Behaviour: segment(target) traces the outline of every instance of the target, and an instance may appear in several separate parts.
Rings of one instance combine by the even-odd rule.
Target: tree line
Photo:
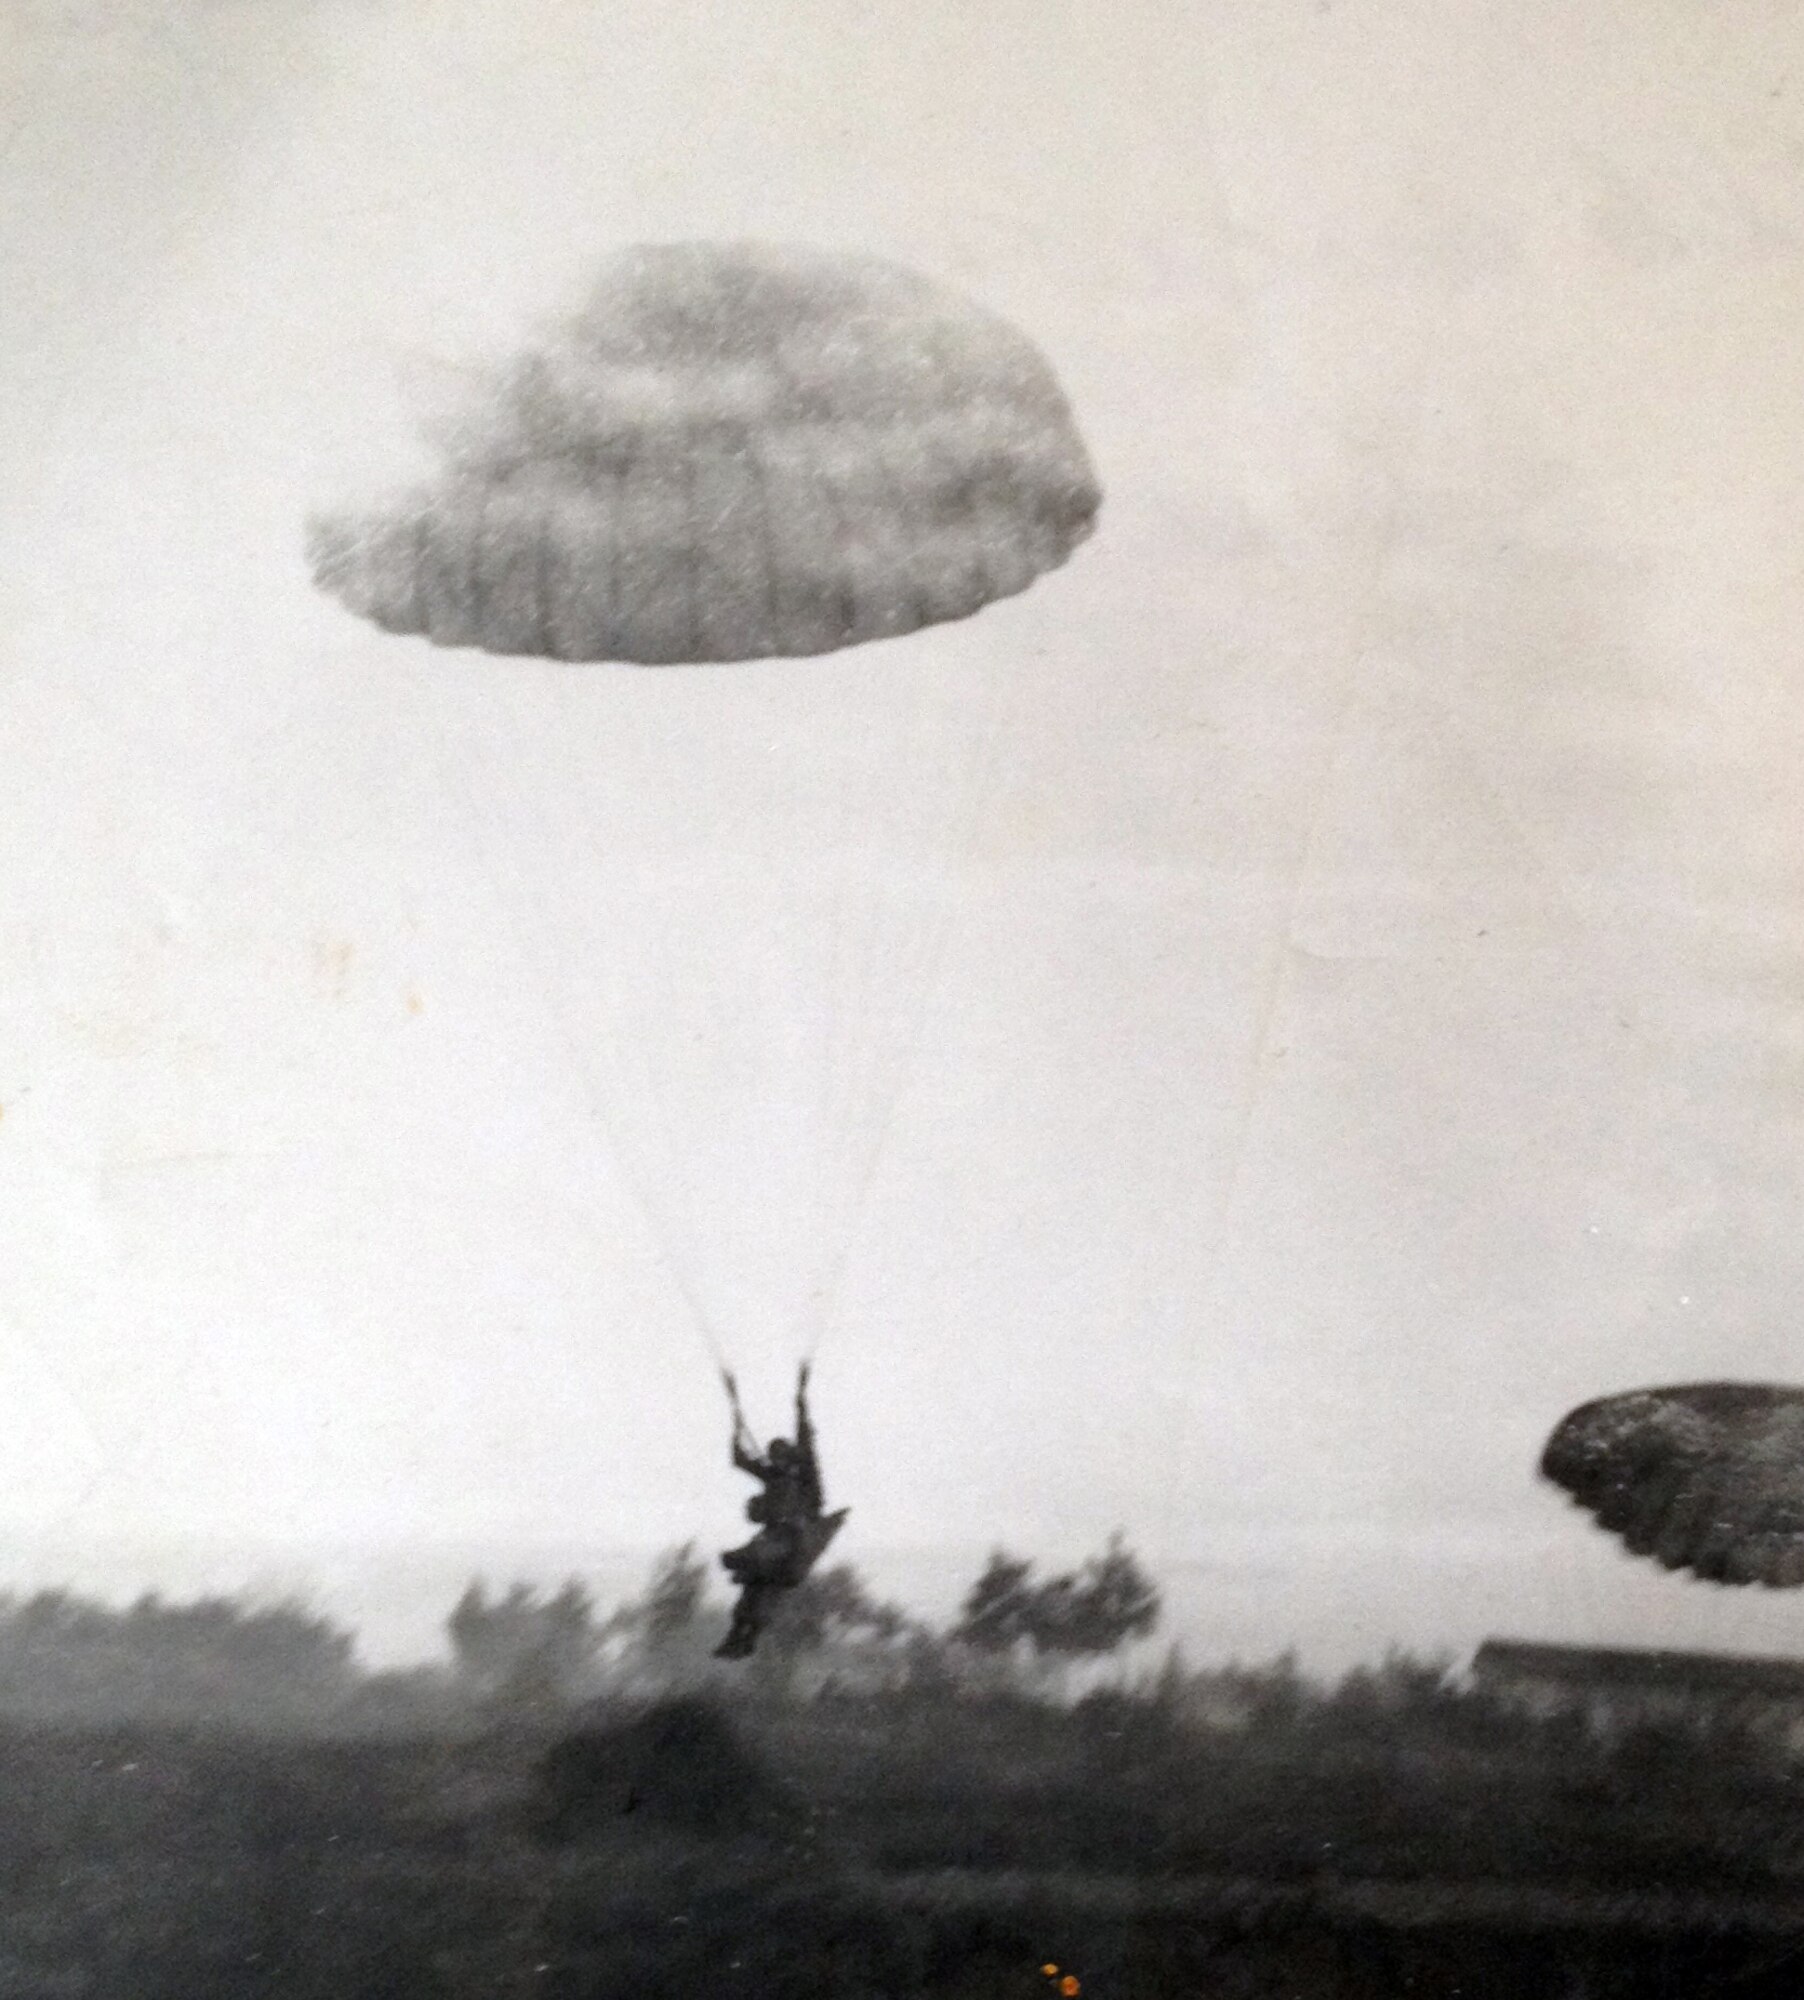
[[[413,1736],[549,1723],[586,1705],[697,1693],[781,1704],[837,1697],[966,1712],[981,1704],[1031,1708],[1119,1756],[1140,1748],[1163,1759],[1175,1743],[1239,1744],[1250,1754],[1311,1762],[1344,1755],[1545,1769],[1570,1786],[1628,1778],[1649,1798],[1796,1766],[1791,1750],[1737,1716],[1704,1709],[1681,1719],[1630,1716],[1603,1730],[1579,1711],[1531,1715],[1468,1681],[1451,1661],[1396,1654],[1327,1682],[1308,1676],[1291,1654],[1260,1664],[1188,1666],[1175,1646],[1150,1660],[1137,1648],[1160,1624],[1160,1592],[1120,1536],[1075,1569],[1041,1575],[1033,1562],[998,1549],[970,1584],[954,1617],[937,1627],[878,1597],[849,1563],[822,1570],[791,1595],[751,1662],[725,1667],[711,1657],[728,1618],[708,1564],[691,1543],[658,1558],[640,1593],[605,1608],[577,1578],[554,1587],[472,1581],[446,1617],[446,1657],[411,1669],[371,1671],[357,1659],[354,1635],[304,1603],[259,1604],[216,1595],[178,1604],[150,1594],[121,1609],[59,1591],[0,1596],[0,1722],[73,1727],[137,1723],[269,1733]]]
[[[1161,1593],[1119,1534],[1100,1553],[1072,1571],[1037,1579],[1033,1563],[998,1550],[966,1593],[956,1620],[941,1630],[874,1596],[853,1565],[822,1569],[788,1595],[750,1666],[737,1674],[761,1692],[830,1685],[864,1690],[962,1677],[993,1686],[1005,1682],[1046,1692],[1077,1662],[1107,1659],[1157,1628]],[[521,1583],[495,1595],[479,1580],[467,1589],[447,1621],[454,1675],[463,1686],[490,1704],[525,1706],[630,1684],[668,1685],[718,1677],[710,1663],[726,1617],[710,1590],[711,1571],[690,1543],[662,1557],[643,1596],[602,1615],[578,1581],[547,1595]]]
[[[691,1543],[660,1557],[640,1595],[607,1608],[576,1578],[554,1588],[473,1580],[446,1618],[447,1661],[408,1670],[375,1672],[358,1662],[354,1635],[303,1602],[261,1604],[220,1596],[173,1604],[152,1593],[121,1609],[60,1590],[0,1596],[0,1715],[48,1721],[216,1722],[275,1728],[340,1721],[436,1724],[549,1710],[615,1690],[643,1691],[730,1679],[710,1658],[727,1620],[708,1565]],[[967,1593],[956,1621],[939,1630],[876,1596],[850,1564],[822,1570],[790,1596],[759,1654],[736,1683],[770,1695],[834,1684],[870,1688],[968,1675],[1045,1690],[1075,1661],[1106,1658],[1157,1626],[1160,1593],[1118,1536],[1100,1554],[1072,1572],[1036,1579],[1033,1565],[999,1550]]]

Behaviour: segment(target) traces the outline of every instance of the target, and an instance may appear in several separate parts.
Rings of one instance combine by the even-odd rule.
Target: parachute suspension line
[[[917,1081],[919,1057],[953,926],[950,899],[942,886],[937,896],[937,909],[927,928],[921,980],[869,1143],[853,1171],[850,1206],[825,1273],[811,1294],[800,1357],[812,1366],[829,1332],[837,1326],[851,1255],[911,1084]],[[976,848],[1007,732],[1015,717],[1009,682],[1001,679],[993,699],[951,853],[945,866],[962,871]]]
[[[1263,1100],[1268,1052],[1288,994],[1296,917],[1316,857],[1328,789],[1341,758],[1344,738],[1362,700],[1361,670],[1367,664],[1380,596],[1392,558],[1408,484],[1399,476],[1379,536],[1362,605],[1350,624],[1346,663],[1306,791],[1304,818],[1285,879],[1274,945],[1260,991],[1246,1076],[1229,1141],[1227,1169],[1211,1214],[1208,1289],[1212,1294],[1222,1269],[1224,1232],[1234,1209],[1258,1111]],[[1416,358],[1414,416],[1403,454],[1411,465],[1419,452],[1427,423],[1426,379],[1433,349],[1425,336]],[[1199,1330],[1199,1344],[1209,1336]]]
[[[647,1186],[595,1083],[591,1065],[554,994],[553,970],[526,934],[511,897],[504,894],[487,840],[481,835],[490,815],[479,805],[452,748],[443,720],[429,696],[428,707],[438,748],[439,775],[459,806],[463,824],[470,830],[469,844],[488,888],[491,905],[497,910],[518,956],[530,970],[542,1012],[567,1055],[592,1123],[607,1141],[621,1180],[640,1213],[647,1249],[683,1307],[691,1328],[722,1376],[730,1375],[730,1360],[711,1317],[676,1248],[677,1239]]]
[[[872,1130],[861,1155],[849,1164],[849,1199],[826,1266],[808,1298],[799,1335],[800,1357],[812,1366],[830,1329],[837,1325],[852,1254],[910,1084],[915,1081],[929,1013],[951,932],[950,900],[941,887],[934,912],[923,930],[914,1001],[886,1077],[880,1064],[871,1065]],[[1005,729],[1013,714],[1003,681],[992,703],[946,867],[962,869],[975,845]],[[889,461],[880,431],[868,440],[872,465],[898,522],[910,512],[902,484]],[[836,537],[843,539],[847,530],[845,505],[828,478],[818,478],[819,495],[833,515]],[[837,961],[850,954],[849,899],[842,898],[834,917],[833,945]],[[864,801],[855,769],[841,797],[840,824],[844,827]],[[879,937],[862,938],[861,991],[883,946]],[[841,1035],[828,1060],[833,1072],[852,1067]],[[910,575],[906,588],[917,607],[924,603],[919,577]],[[855,1094],[856,1077],[842,1085],[848,1099]]]

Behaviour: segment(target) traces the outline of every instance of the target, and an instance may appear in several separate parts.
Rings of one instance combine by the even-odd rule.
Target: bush
[[[1160,1594],[1118,1534],[1112,1537],[1103,1553],[1088,1560],[1078,1571],[1034,1583],[1031,1563],[997,1549],[967,1595],[950,1638],[982,1654],[1005,1655],[1026,1647],[1038,1656],[1070,1657],[1110,1655],[1129,1639],[1145,1636],[1156,1627],[1161,1609]]]
[[[24,1599],[0,1598],[0,1712],[71,1721],[225,1719],[248,1723],[291,1723],[330,1716],[350,1698],[359,1681],[351,1636],[297,1603],[249,1606],[218,1597],[171,1605],[150,1594],[123,1611],[53,1590]]]

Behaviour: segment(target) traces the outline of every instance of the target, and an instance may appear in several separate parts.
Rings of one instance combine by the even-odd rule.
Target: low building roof
[[[1479,1646],[1471,1668],[1477,1682],[1554,1682],[1578,1691],[1602,1689],[1755,1695],[1804,1701],[1804,1661],[1781,1657],[1728,1655],[1661,1649],[1604,1648],[1494,1639]]]

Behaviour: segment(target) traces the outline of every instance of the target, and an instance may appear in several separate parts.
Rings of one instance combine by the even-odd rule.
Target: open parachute
[[[683,244],[632,248],[605,266],[586,310],[555,340],[518,360],[467,418],[437,481],[375,508],[318,516],[309,531],[314,580],[374,624],[446,645],[572,661],[695,663],[814,654],[965,617],[1057,566],[1091,530],[1101,494],[1053,372],[1026,338],[988,312],[908,271],[867,258],[752,245]]]
[[[512,659],[404,684],[448,784],[491,902],[484,933],[516,982],[522,1042],[550,1028],[586,1091],[608,1163],[633,1196],[663,1270],[707,1344],[768,1377],[814,1349],[836,1306],[905,1087],[931,1060],[932,1000],[1013,699],[1063,627],[996,622],[994,639],[970,637],[970,615],[1058,568],[1092,530],[1101,494],[1054,372],[1021,332],[915,273],[864,257],[735,243],[631,248],[605,262],[582,311],[489,380],[445,440],[438,469],[404,492],[316,514],[307,547],[316,584],[377,629]],[[547,664],[755,662],[725,674],[570,675]],[[800,658],[908,635],[907,673],[877,650],[817,671]]]
[[[1540,1469],[1633,1553],[1714,1583],[1789,1588],[1804,1585],[1804,1389],[1759,1384],[1705,1383],[1626,1392],[1586,1403],[1563,1418],[1545,1448]]]

